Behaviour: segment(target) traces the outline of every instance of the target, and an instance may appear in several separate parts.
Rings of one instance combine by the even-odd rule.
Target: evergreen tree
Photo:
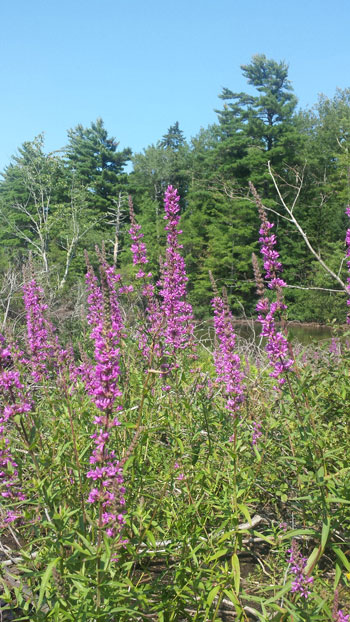
[[[186,142],[182,131],[179,126],[179,123],[176,121],[174,125],[170,126],[167,132],[162,138],[159,142],[159,146],[165,149],[170,149],[173,151],[178,151],[180,147],[184,146]]]
[[[80,124],[75,128],[68,131],[69,142],[66,151],[67,163],[78,182],[90,191],[90,204],[106,214],[111,207],[120,190],[124,190],[127,182],[127,176],[124,172],[125,165],[131,159],[131,149],[127,148],[118,152],[118,143],[114,137],[109,137],[102,119],[98,118],[96,122],[92,122],[90,127],[85,128]]]
[[[223,110],[218,111],[220,142],[218,146],[218,160],[219,168],[224,177],[232,177],[242,184],[251,179],[261,192],[267,195],[268,181],[267,162],[283,167],[285,163],[295,163],[296,154],[300,144],[300,136],[296,130],[294,122],[297,101],[288,78],[288,67],[285,63],[267,59],[265,55],[254,55],[250,64],[240,66],[248,83],[258,91],[258,96],[245,93],[236,93],[225,87],[219,97],[225,102]]]

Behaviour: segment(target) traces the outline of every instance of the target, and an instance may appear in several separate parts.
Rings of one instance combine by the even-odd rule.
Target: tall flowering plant
[[[165,212],[164,218],[167,222],[165,228],[167,232],[167,244],[165,261],[162,267],[162,273],[160,283],[161,288],[159,293],[163,299],[162,309],[165,320],[164,336],[166,344],[172,347],[173,351],[186,348],[192,343],[194,326],[192,306],[186,300],[186,285],[188,280],[185,263],[180,251],[182,247],[177,237],[183,232],[177,228],[180,220],[180,209],[179,204],[180,198],[176,189],[169,185],[166,191],[164,200]]]
[[[45,318],[45,312],[48,306],[43,301],[43,292],[41,288],[37,283],[35,279],[31,278],[23,287],[23,296],[26,313],[27,340],[29,359],[33,378],[37,382],[48,376],[48,364],[52,357],[52,346],[49,342],[48,333],[48,324]]]
[[[114,449],[110,449],[112,429],[120,424],[117,414],[121,407],[117,404],[122,393],[119,387],[120,367],[120,342],[122,327],[122,321],[116,291],[116,286],[120,279],[112,267],[103,262],[101,266],[101,286],[89,262],[86,278],[88,294],[88,322],[91,328],[90,336],[94,344],[94,361],[91,365],[86,361],[82,364],[81,372],[86,389],[100,412],[93,420],[97,430],[92,436],[95,446],[90,459],[91,468],[86,475],[95,483],[88,498],[88,503],[100,505],[99,527],[106,526],[106,534],[112,537],[116,536],[124,522],[123,513],[124,500],[123,469]]]
[[[293,578],[291,590],[292,593],[299,593],[306,600],[311,593],[311,587],[314,581],[313,577],[307,575],[305,571],[307,562],[307,558],[302,556],[296,540],[293,538],[290,549],[288,549],[289,556],[288,560],[290,567],[290,573]]]
[[[55,331],[54,327],[45,315],[48,306],[43,300],[43,291],[34,278],[32,278],[23,285],[23,297],[26,314],[27,342],[28,357],[26,363],[31,370],[31,375],[35,382],[40,382],[49,377],[52,370],[54,372],[54,376],[62,370],[62,366],[68,362],[69,356],[67,350],[60,347]]]
[[[216,295],[211,302],[214,313],[214,328],[217,341],[217,346],[214,353],[214,359],[217,377],[218,382],[224,385],[227,398],[226,407],[232,416],[235,416],[241,405],[244,399],[244,395],[243,374],[241,370],[241,363],[239,355],[236,352],[236,336],[233,327],[233,318],[228,306],[220,296]]]
[[[294,362],[293,358],[289,355],[289,346],[288,341],[284,334],[276,329],[276,315],[286,310],[286,306],[283,300],[282,288],[286,286],[285,281],[278,275],[282,270],[282,265],[279,259],[279,254],[275,248],[276,242],[276,235],[271,232],[274,225],[268,221],[265,210],[263,206],[260,198],[253,184],[249,185],[257,204],[261,221],[260,234],[259,241],[261,246],[260,250],[263,258],[265,274],[265,279],[268,285],[268,288],[276,292],[276,300],[271,303],[265,295],[261,297],[256,307],[258,314],[258,320],[262,327],[261,335],[267,338],[266,351],[273,369],[270,375],[277,380],[279,387],[285,383],[285,374],[292,366]],[[255,271],[257,280],[257,264],[256,262]]]
[[[141,225],[136,222],[133,206],[132,200],[129,195],[129,210],[130,216],[131,226],[129,230],[129,234],[132,242],[131,246],[131,250],[133,259],[133,266],[140,266],[139,272],[136,274],[136,278],[142,278],[146,277],[150,278],[152,276],[151,272],[146,275],[141,266],[145,266],[148,262],[146,245],[143,240],[144,236],[141,230]]]
[[[17,415],[24,416],[32,410],[32,401],[21,380],[19,371],[12,368],[13,358],[13,354],[7,345],[4,336],[0,333],[0,392],[1,396],[0,407],[0,494],[2,498],[11,501],[23,501],[25,498],[18,475],[18,471],[17,464],[14,458],[10,437],[14,419]],[[12,522],[21,514],[10,509],[6,514],[4,521],[6,524]]]
[[[346,232],[346,240],[345,238],[346,246],[347,268],[348,268],[347,287],[349,295],[350,295],[350,228],[348,228]],[[350,205],[348,205],[346,209],[346,214],[350,219]],[[350,324],[350,313],[348,312],[346,320],[347,324]],[[350,307],[350,298],[348,298],[347,302],[347,306]]]
[[[141,227],[136,221],[131,197],[129,197],[129,209],[131,225],[129,232],[131,240],[131,249],[134,266],[139,266],[139,270],[136,274],[136,279],[141,279],[142,287],[142,294],[146,300],[146,321],[143,326],[139,331],[139,347],[149,364],[153,354],[160,357],[162,353],[162,349],[159,340],[163,320],[155,294],[155,289],[152,280],[152,272],[145,272],[145,267],[148,263],[146,243],[143,241],[144,235],[142,232]]]

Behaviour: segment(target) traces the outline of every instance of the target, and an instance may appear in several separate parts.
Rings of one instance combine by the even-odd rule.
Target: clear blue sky
[[[170,125],[178,121],[188,139],[217,118],[213,109],[222,106],[218,96],[224,86],[239,91],[248,89],[239,66],[249,62],[253,54],[262,53],[278,61],[283,59],[291,66],[289,75],[302,107],[314,105],[320,92],[332,98],[336,88],[350,87],[350,2],[345,0],[185,0],[14,0],[0,5],[0,56],[2,93],[0,100],[0,171],[8,164],[11,156],[25,140],[31,140],[41,132],[45,133],[47,151],[55,150],[66,145],[68,129],[80,123],[86,126],[101,116],[109,133],[120,141],[120,146],[139,151],[160,139]]]

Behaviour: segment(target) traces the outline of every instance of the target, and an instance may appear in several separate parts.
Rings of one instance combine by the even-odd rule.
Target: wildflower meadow
[[[350,622],[350,471],[348,449],[350,426],[350,349],[344,327],[333,325],[333,347],[316,345],[305,348],[288,340],[287,308],[282,273],[283,252],[260,197],[252,184],[250,189],[260,216],[260,258],[253,256],[257,295],[255,313],[262,330],[259,338],[249,341],[239,338],[226,293],[220,289],[212,276],[211,320],[208,338],[200,331],[186,293],[186,266],[182,254],[179,193],[170,185],[163,198],[166,246],[160,261],[160,278],[148,271],[147,242],[129,200],[132,266],[119,273],[103,247],[86,256],[86,291],[84,311],[77,327],[70,332],[54,318],[38,275],[29,261],[24,273],[23,314],[0,335],[0,526],[1,620],[76,622],[179,621]],[[350,228],[346,234],[346,255],[350,272]],[[344,325],[347,311],[344,295]]]

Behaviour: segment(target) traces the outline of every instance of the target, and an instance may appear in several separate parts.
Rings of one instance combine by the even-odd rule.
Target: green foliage
[[[339,267],[333,259],[340,258],[346,226],[345,207],[350,200],[349,179],[350,89],[338,90],[333,98],[322,96],[312,110],[296,110],[297,100],[288,77],[288,65],[259,54],[240,67],[249,87],[246,93],[225,87],[219,96],[224,105],[218,112],[218,121],[187,142],[177,120],[158,141],[132,157],[133,171],[127,174],[124,169],[131,158],[131,149],[118,150],[118,141],[108,133],[100,117],[87,128],[80,124],[68,131],[68,145],[62,150],[49,154],[45,153],[43,135],[24,143],[3,173],[0,185],[0,274],[6,290],[8,272],[15,265],[18,272],[31,254],[36,268],[42,270],[54,293],[68,292],[84,272],[83,250],[93,251],[95,244],[105,243],[107,254],[125,270],[130,257],[129,251],[127,194],[132,194],[136,216],[143,227],[153,273],[159,275],[159,261],[164,241],[162,207],[164,191],[170,183],[180,192],[183,219],[184,245],[189,279],[190,297],[198,316],[206,316],[211,293],[207,278],[208,270],[212,271],[219,285],[227,288],[231,305],[236,313],[251,313],[254,307],[254,287],[250,259],[251,252],[256,250],[259,222],[248,191],[249,180],[254,183],[275,224],[281,246],[285,281],[292,286],[288,293],[290,319],[324,321],[332,317],[342,320],[341,295],[321,291],[338,287],[317,264],[294,224],[289,222],[268,169],[269,161],[283,199],[290,207],[299,193],[293,211],[314,250],[331,265],[337,275]],[[292,288],[301,285],[320,289],[300,291]],[[344,269],[340,269],[341,279],[346,279]]]
[[[119,190],[124,189],[127,182],[127,177],[123,172],[126,164],[130,159],[132,151],[128,148],[118,152],[118,143],[114,137],[109,137],[102,119],[98,118],[95,122],[91,123],[90,127],[85,128],[80,124],[75,128],[68,131],[69,142],[66,148],[66,156],[68,165],[76,181],[89,190],[89,202],[91,206],[106,214],[111,207],[118,194]]]
[[[350,353],[340,340],[336,352],[314,348],[302,351],[283,391],[276,393],[262,357],[248,351],[250,362],[246,367],[246,402],[237,420],[227,414],[223,389],[217,384],[210,352],[198,344],[197,362],[183,352],[164,379],[154,360],[151,370],[145,365],[137,345],[135,313],[124,313],[127,323],[123,340],[120,386],[123,394],[120,426],[113,429],[113,445],[119,457],[129,455],[123,470],[127,491],[127,511],[123,537],[128,540],[122,547],[117,538],[99,537],[98,510],[86,502],[92,483],[86,478],[92,446],[93,419],[99,412],[86,395],[82,384],[73,392],[62,375],[54,385],[49,381],[36,386],[34,411],[13,427],[11,439],[27,500],[12,507],[24,511],[24,518],[11,526],[17,540],[13,542],[5,524],[2,529],[11,543],[21,584],[12,589],[13,567],[3,566],[3,599],[22,610],[19,619],[40,622],[49,619],[60,621],[123,621],[147,619],[175,621],[190,620],[220,620],[229,613],[240,619],[312,622],[331,620],[334,589],[339,588],[339,602],[345,611],[350,605],[348,597],[350,562],[348,558],[350,506],[349,467],[343,439],[349,434],[349,375]],[[308,601],[290,591],[292,579],[287,561],[291,540],[297,539],[315,581]],[[262,422],[263,435],[255,449],[251,443],[253,420]],[[81,330],[80,349],[88,352],[92,348]],[[25,367],[20,376],[30,383]]]

